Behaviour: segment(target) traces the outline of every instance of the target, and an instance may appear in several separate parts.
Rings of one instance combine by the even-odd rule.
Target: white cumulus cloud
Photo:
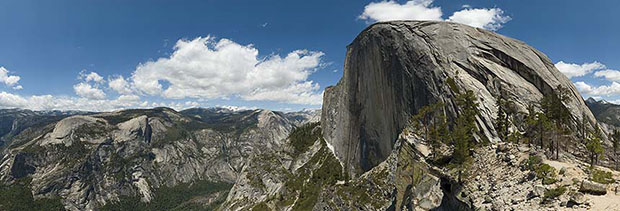
[[[141,101],[139,97],[134,95],[122,95],[115,99],[94,99],[46,95],[37,95],[25,97],[15,94],[4,92],[0,92],[0,108],[18,108],[36,110],[73,110],[96,111],[109,111],[127,108],[145,108],[150,107],[147,101]]]
[[[502,27],[502,25],[512,19],[508,16],[504,16],[502,10],[498,8],[484,9],[479,8],[477,9],[472,9],[469,8],[456,12],[446,20],[450,21],[460,23],[472,26],[474,27],[483,28],[495,31]]]
[[[75,92],[78,96],[90,99],[105,99],[106,95],[101,89],[94,87],[87,83],[83,82],[82,82],[73,86]]]
[[[372,2],[365,6],[363,13],[357,18],[374,22],[380,21],[403,20],[435,20],[439,21],[443,20],[441,7],[432,6],[433,0],[411,0],[401,4],[392,0],[379,2]],[[454,12],[446,21],[456,22],[476,27],[492,30],[498,30],[504,24],[510,20],[510,17],[503,15],[504,11],[498,8],[472,8],[468,5],[463,5],[463,9],[459,11]]]
[[[86,73],[86,70],[82,70],[80,73],[80,74],[79,78],[85,81],[86,82],[90,82],[90,81],[98,83],[100,83],[104,82],[104,78],[97,73],[95,72]]]
[[[321,58],[324,54],[320,52],[298,50],[291,52],[284,57],[277,55],[272,55],[265,58],[259,58],[259,51],[251,45],[242,45],[227,39],[221,39],[217,40],[211,37],[199,37],[192,40],[179,40],[174,47],[174,51],[171,56],[140,64],[132,74],[131,79],[131,86],[143,94],[159,96],[171,99],[193,98],[204,99],[239,97],[245,100],[260,100],[317,105],[322,103],[318,84],[308,79],[309,75],[321,66]]]
[[[578,77],[586,75],[594,71],[599,70],[606,68],[606,66],[599,62],[595,61],[591,63],[576,64],[572,63],[566,63],[562,61],[557,62],[555,66],[558,70],[569,78]]]
[[[604,77],[606,80],[611,81],[620,82],[620,71],[616,70],[607,69],[605,70],[598,71],[594,73],[594,76],[599,77]]]
[[[323,102],[319,84],[309,80],[309,76],[326,64],[321,61],[324,53],[305,50],[295,50],[283,56],[275,54],[260,58],[258,49],[251,45],[242,45],[227,39],[217,39],[210,37],[199,37],[192,40],[179,40],[174,47],[174,51],[170,56],[139,64],[129,78],[118,75],[104,77],[95,72],[81,71],[78,76],[78,83],[72,86],[76,96],[35,95],[27,96],[6,92],[0,92],[0,108],[18,108],[36,110],[70,110],[103,111],[131,108],[170,107],[178,110],[201,106],[201,102],[211,99],[223,99],[238,98],[249,101],[272,101],[295,104],[319,105]],[[23,88],[17,83],[20,77],[10,75],[8,70],[0,67],[0,82],[10,85],[16,90]],[[165,98],[152,102],[140,99],[144,96]],[[118,97],[113,98],[106,93],[111,90],[116,91]]]
[[[128,94],[132,93],[132,91],[130,87],[130,85],[125,79],[123,76],[116,76],[118,77],[109,78],[108,81],[108,86],[113,90],[119,93],[120,94]]]
[[[19,89],[24,88],[17,84],[21,78],[18,76],[13,75],[9,75],[9,72],[5,67],[1,67],[0,65],[0,83],[3,83],[8,86],[17,89]],[[17,87],[22,87],[20,88],[15,88]]]
[[[433,7],[432,4],[433,0],[412,0],[403,4],[393,1],[372,2],[365,6],[363,13],[358,17],[363,20],[382,21],[401,20],[442,20],[442,12],[440,7]]]
[[[594,86],[588,84],[582,81],[579,81],[574,83],[576,87],[581,94],[589,95],[604,96],[610,96],[619,95],[620,93],[620,83],[614,82],[608,85]]]

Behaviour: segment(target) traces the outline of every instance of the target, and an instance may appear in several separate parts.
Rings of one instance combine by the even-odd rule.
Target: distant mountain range
[[[309,111],[286,113],[264,110],[234,110],[222,108],[199,108],[177,111],[167,108],[149,109],[133,109],[100,113],[72,112],[49,112],[9,109],[0,110],[2,144],[0,154],[0,180],[14,184],[33,193],[35,199],[42,198],[60,199],[64,207],[71,210],[97,209],[102,208],[115,210],[127,206],[159,200],[142,208],[149,209],[154,207],[170,209],[180,206],[194,206],[192,197],[203,197],[211,203],[202,203],[196,206],[205,208],[215,206],[226,198],[226,193],[244,167],[247,159],[260,152],[266,152],[279,147],[293,129],[311,121],[318,121],[319,111]],[[171,198],[160,191],[172,191],[178,189],[197,193]],[[197,186],[198,190],[188,189],[189,184]],[[120,200],[119,204],[111,203]]]
[[[598,121],[607,125],[615,127],[620,127],[620,105],[614,104],[604,100],[596,100],[593,98],[589,98],[585,100],[586,104],[590,109],[595,116]]]

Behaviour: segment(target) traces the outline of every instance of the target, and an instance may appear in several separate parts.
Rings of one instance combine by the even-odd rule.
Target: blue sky
[[[320,108],[322,89],[335,84],[341,78],[346,47],[360,31],[373,22],[387,18],[400,19],[438,19],[459,22],[494,30],[502,34],[524,41],[545,53],[556,63],[562,61],[562,71],[570,75],[582,93],[613,101],[620,99],[620,73],[614,71],[620,69],[620,43],[617,38],[620,33],[620,13],[616,12],[620,5],[618,1],[596,1],[596,4],[582,1],[448,1],[444,0],[386,1],[186,1],[94,0],[54,1],[2,0],[0,6],[0,106],[36,109],[53,109],[108,110],[130,107],[170,106],[175,108],[223,106],[255,107],[279,110],[299,110],[305,108]]]

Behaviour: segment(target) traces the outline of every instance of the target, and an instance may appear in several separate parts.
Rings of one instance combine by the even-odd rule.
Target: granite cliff
[[[497,114],[497,98],[502,94],[515,105],[518,113],[527,113],[527,106],[538,101],[545,95],[554,93],[559,85],[568,89],[570,98],[565,105],[571,111],[571,118],[575,124],[581,121],[582,116],[593,125],[597,122],[570,80],[556,69],[550,59],[541,52],[522,42],[486,30],[449,22],[403,21],[375,23],[363,31],[357,37],[348,47],[343,76],[336,86],[328,87],[325,92],[322,114],[322,125],[326,142],[332,146],[337,157],[353,175],[358,175],[371,169],[388,157],[399,134],[407,124],[410,117],[420,108],[431,103],[442,102],[447,105],[447,117],[454,117],[458,115],[455,105],[454,94],[447,84],[447,78],[454,78],[460,88],[473,91],[480,102],[480,113],[477,117],[477,124],[485,139],[495,142],[499,140],[494,127],[494,119]]]

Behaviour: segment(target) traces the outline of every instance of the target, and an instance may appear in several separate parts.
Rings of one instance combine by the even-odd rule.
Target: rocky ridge
[[[592,112],[598,121],[608,133],[612,133],[613,129],[620,128],[620,105],[615,104],[602,100],[596,100],[593,98],[588,98],[585,102]]]
[[[133,204],[142,204],[146,207],[162,197],[160,192],[181,187],[205,186],[205,191],[214,192],[203,200],[218,204],[225,199],[231,184],[235,182],[238,175],[244,167],[247,158],[258,152],[267,152],[280,147],[281,143],[298,124],[305,124],[304,117],[295,116],[294,123],[288,119],[284,113],[261,110],[193,109],[178,112],[167,108],[136,109],[113,112],[61,116],[31,127],[17,133],[5,147],[0,160],[0,180],[5,184],[25,185],[31,190],[35,200],[58,197],[66,209],[77,210],[115,209]],[[203,207],[210,204],[198,204]]]

